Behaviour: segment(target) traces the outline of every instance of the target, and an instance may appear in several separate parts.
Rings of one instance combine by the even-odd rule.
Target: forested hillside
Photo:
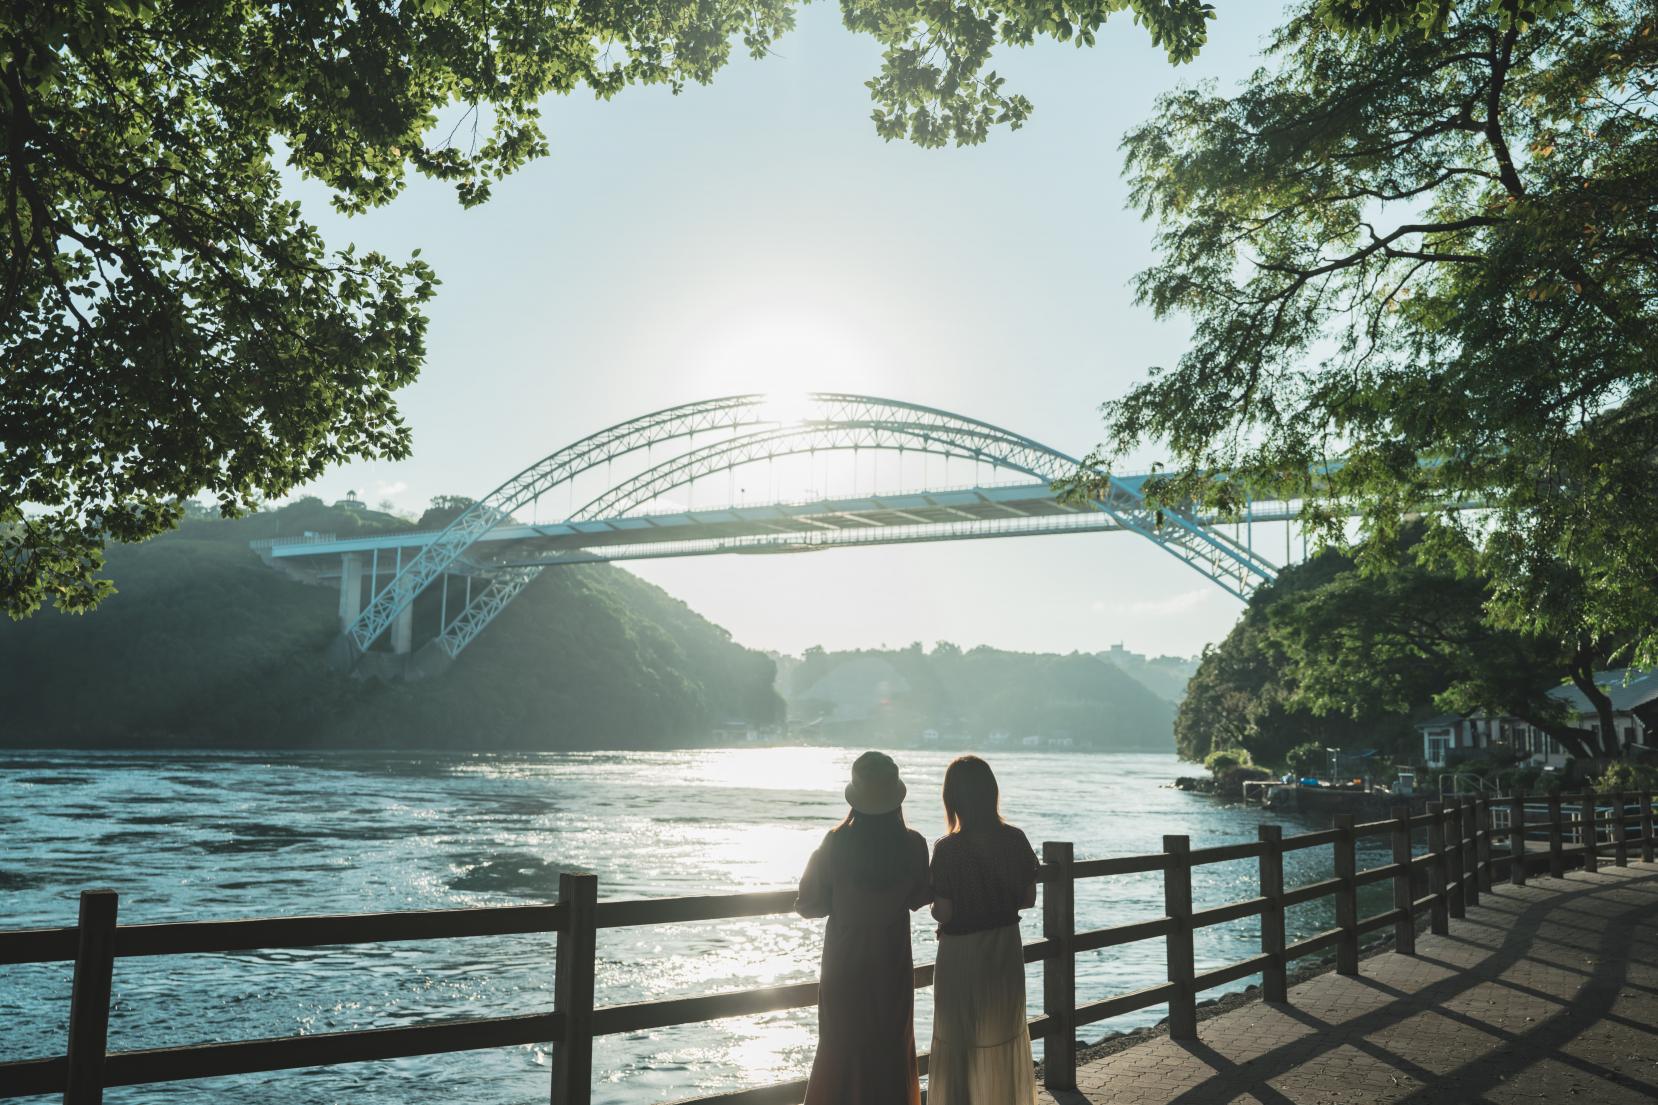
[[[642,747],[694,740],[727,716],[763,723],[781,715],[770,658],[732,643],[727,633],[657,587],[603,564],[545,571],[441,677],[409,685],[352,679],[328,668],[323,651],[338,632],[336,589],[296,583],[263,564],[246,543],[253,538],[295,534],[312,529],[344,534],[410,524],[374,511],[336,509],[308,500],[236,521],[194,517],[175,532],[140,545],[111,548],[107,571],[119,591],[92,614],[76,617],[45,611],[19,624],[0,620],[0,744],[481,747],[547,748]]]
[[[792,671],[786,691],[793,725],[817,725],[829,734],[909,741],[928,728],[980,739],[1001,730],[1013,737],[1070,735],[1080,746],[1103,750],[1170,750],[1174,708],[1110,662],[1089,654],[1041,654],[1008,652],[986,647],[965,650],[942,641],[928,652],[919,643],[905,649],[832,652],[810,648]]]

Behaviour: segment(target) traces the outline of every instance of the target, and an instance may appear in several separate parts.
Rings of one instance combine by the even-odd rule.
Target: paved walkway
[[[1043,1105],[1505,1105],[1512,1102],[1650,1105],[1658,1099],[1658,865],[1636,864],[1554,879],[1538,878],[1525,887],[1500,886],[1443,937],[1420,935],[1415,958],[1386,952],[1363,961],[1359,979],[1324,974],[1291,989],[1288,1006],[1249,1005],[1199,1023],[1196,1043],[1155,1039],[1080,1068],[1077,1092],[1038,1095]]]

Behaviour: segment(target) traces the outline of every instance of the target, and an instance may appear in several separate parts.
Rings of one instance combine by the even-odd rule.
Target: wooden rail
[[[599,903],[595,875],[563,874],[557,904],[413,912],[134,925],[117,924],[118,896],[107,890],[84,891],[76,927],[0,932],[0,965],[73,961],[74,973],[65,1055],[0,1063],[0,1099],[61,1093],[67,1105],[99,1104],[104,1088],[498,1047],[552,1043],[552,1105],[589,1105],[595,1037],[814,1005],[818,985],[806,983],[605,1007],[595,1007],[596,930],[791,913],[792,891]],[[1331,829],[1285,838],[1279,825],[1262,825],[1258,841],[1194,849],[1186,836],[1166,836],[1161,854],[1074,861],[1070,842],[1043,845],[1043,940],[1025,944],[1026,961],[1043,963],[1043,1013],[1029,1022],[1032,1037],[1045,1040],[1045,1079],[1050,1089],[1074,1089],[1077,1028],[1166,1002],[1171,1036],[1195,1039],[1197,994],[1260,973],[1265,1001],[1285,1001],[1289,962],[1333,948],[1338,972],[1357,974],[1362,936],[1391,926],[1398,952],[1414,953],[1417,918],[1425,910],[1436,933],[1491,887],[1498,868],[1516,885],[1542,869],[1557,877],[1571,865],[1595,870],[1603,852],[1624,866],[1637,846],[1643,863],[1654,861],[1653,796],[1647,793],[1548,795],[1542,818],[1522,794],[1431,802],[1415,817],[1402,805],[1386,820],[1361,824],[1341,815]],[[530,933],[556,936],[553,1008],[520,1016],[433,1021],[407,1026],[110,1053],[106,1046],[113,970],[119,958]],[[1165,940],[1166,982],[1078,1006],[1075,956],[1153,938]],[[1080,933],[1075,927],[1076,882],[1156,871],[1164,877],[1164,915]],[[1192,871],[1203,864],[1258,860],[1259,895],[1200,910],[1192,906]],[[1192,938],[1198,928],[1260,916],[1260,953],[1199,972]],[[1335,898],[1336,927],[1286,946],[1285,910],[1329,895]],[[800,1081],[690,1099],[679,1105],[798,1105],[805,1088]],[[1291,889],[1282,884],[1285,852],[1331,845],[1333,877]],[[1367,917],[1358,914],[1358,887],[1383,880],[1392,882],[1393,909]],[[1391,838],[1391,863],[1363,871],[1356,869],[1356,841],[1373,835]],[[915,967],[916,988],[932,984],[932,964]],[[1426,836],[1427,851],[1413,851],[1417,832]],[[1547,845],[1535,853],[1527,845],[1537,836]],[[1494,808],[1506,821],[1494,827]]]

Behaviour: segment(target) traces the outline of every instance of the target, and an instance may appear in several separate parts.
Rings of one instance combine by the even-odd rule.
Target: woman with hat
[[[828,917],[821,966],[818,1046],[804,1105],[919,1105],[920,1098],[913,1025],[913,982],[909,912],[930,903],[927,841],[904,824],[901,806],[907,790],[891,757],[872,750],[856,759],[845,795],[850,811],[812,856],[800,883],[796,909],[805,918]]]

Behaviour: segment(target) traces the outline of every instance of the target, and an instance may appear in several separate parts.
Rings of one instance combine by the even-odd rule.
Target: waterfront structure
[[[1531,724],[1517,718],[1479,713],[1469,715],[1441,714],[1418,723],[1416,727],[1422,739],[1424,763],[1430,767],[1445,767],[1456,753],[1474,759],[1482,749],[1505,748],[1522,754],[1533,766],[1562,767],[1569,755],[1559,742]],[[1658,726],[1658,671],[1615,669],[1596,673],[1596,682],[1611,699],[1615,731],[1620,747],[1652,747],[1648,738],[1649,726]],[[1548,691],[1550,696],[1565,704],[1574,725],[1600,736],[1601,720],[1586,695],[1569,683]]]
[[[1370,1055],[1422,1036],[1451,1057],[1472,1046],[1441,1026],[1468,1020],[1468,989],[1541,999],[1534,1015],[1495,1018],[1498,1029],[1478,1032],[1480,1046],[1509,1051],[1530,1031],[1575,1063],[1549,1062],[1556,1083],[1575,1090],[1584,1028],[1607,1023],[1608,1054],[1643,1055],[1643,1041],[1612,1032],[1652,1023],[1647,1009],[1617,1011],[1612,1000],[1626,991],[1650,998],[1645,951],[1658,885],[1654,865],[1654,795],[1556,794],[1536,817],[1522,794],[1429,802],[1421,815],[1402,804],[1374,823],[1338,813],[1331,829],[1286,838],[1279,824],[1261,824],[1258,839],[1193,849],[1187,835],[1164,835],[1161,853],[1077,860],[1072,842],[1044,841],[1039,872],[1043,939],[1025,945],[1025,960],[1042,964],[1041,1013],[1028,1023],[1031,1037],[1044,1040],[1043,1082],[1060,1100],[1078,1101],[1078,1088],[1094,1088],[1078,1061],[1078,1029],[1127,1013],[1166,1005],[1168,1040],[1204,1071],[1232,1081],[1231,1088],[1200,1100],[1230,1101],[1284,1084],[1284,1061],[1340,1050],[1328,1075],[1344,1086],[1356,1054]],[[68,1105],[99,1105],[106,1086],[146,1085],[489,1048],[549,1044],[551,1105],[590,1105],[594,1095],[594,1041],[607,1036],[638,1039],[670,1026],[816,1005],[815,981],[610,1006],[598,1002],[598,930],[714,921],[794,912],[794,889],[735,895],[600,901],[596,875],[561,872],[558,902],[395,913],[119,924],[119,896],[110,889],[83,891],[76,926],[0,932],[0,964],[73,963],[64,1054],[0,1062],[0,1099],[56,1094]],[[203,955],[361,943],[531,935],[552,936],[551,1008],[529,1014],[436,1020],[374,1028],[110,1051],[114,962],[121,957]],[[1278,1053],[1218,1065],[1203,1055],[1231,1036],[1215,1021],[1199,1021],[1199,995],[1258,974],[1266,1010],[1293,1003],[1289,969],[1298,960],[1332,950],[1338,979],[1377,973],[1374,961],[1360,966],[1364,936],[1390,929],[1394,953],[1381,970],[1414,973],[1404,988],[1373,984],[1341,996],[1342,1008],[1420,989],[1417,1007],[1366,1015],[1334,1041],[1329,1030],[1308,1032],[1309,1013],[1292,1016]],[[1076,979],[1077,955],[1151,941],[1161,942],[1167,982],[1083,1002]],[[1079,887],[1152,874],[1162,882],[1162,915],[1079,932],[1075,906]],[[1556,920],[1575,954],[1594,952],[1585,969],[1563,970],[1554,944],[1521,985],[1495,988],[1444,964],[1485,939],[1499,967],[1523,959]],[[1252,897],[1203,908],[1193,901],[1194,874],[1205,865],[1257,860]],[[1221,965],[1197,959],[1195,930],[1259,916],[1259,952]],[[681,1100],[681,1105],[795,1105],[806,1085],[797,1081]],[[1290,943],[1284,919],[1290,907],[1333,898],[1335,927]],[[1287,888],[1285,853],[1330,847],[1334,877]],[[1409,1068],[1413,1083],[1435,1078],[1456,1097],[1394,1096],[1395,1101],[1463,1101],[1467,1083],[1439,1062]],[[1468,919],[1483,900],[1541,904],[1518,916]],[[1359,842],[1371,837],[1391,843],[1391,863],[1360,870]],[[1391,909],[1363,915],[1360,887],[1391,883]],[[1173,1064],[1158,1055],[1138,1084],[1155,1086]],[[1483,1075],[1492,1086],[1513,1070],[1507,1057]],[[933,984],[932,964],[914,970],[915,988]],[[1110,1099],[1127,1098],[1137,1086],[1111,1084]],[[1199,1100],[1176,1091],[1151,1102]],[[1621,1089],[1641,1084],[1622,1074],[1612,1084]]]
[[[1255,545],[1255,523],[1283,524],[1286,543],[1301,502],[1250,500],[1238,518],[1150,504],[1144,487],[1149,477],[1099,473],[1087,496],[1066,497],[1055,486],[1084,469],[1077,458],[987,422],[921,405],[852,394],[817,393],[791,401],[752,394],[685,404],[620,423],[540,459],[468,507],[442,531],[331,539],[324,536],[254,542],[266,562],[306,582],[339,586],[342,634],[333,651],[340,664],[366,673],[412,679],[437,673],[464,648],[544,569],[567,564],[734,553],[805,552],[837,547],[1124,530],[1147,539],[1240,600],[1276,576],[1279,566]],[[861,450],[964,461],[1010,482],[787,500],[774,494],[701,511],[669,500],[703,480],[785,458]],[[597,477],[610,486],[554,521],[542,522],[540,504]],[[436,623],[432,638],[415,653],[416,600]],[[612,464],[644,464],[612,483]]]

